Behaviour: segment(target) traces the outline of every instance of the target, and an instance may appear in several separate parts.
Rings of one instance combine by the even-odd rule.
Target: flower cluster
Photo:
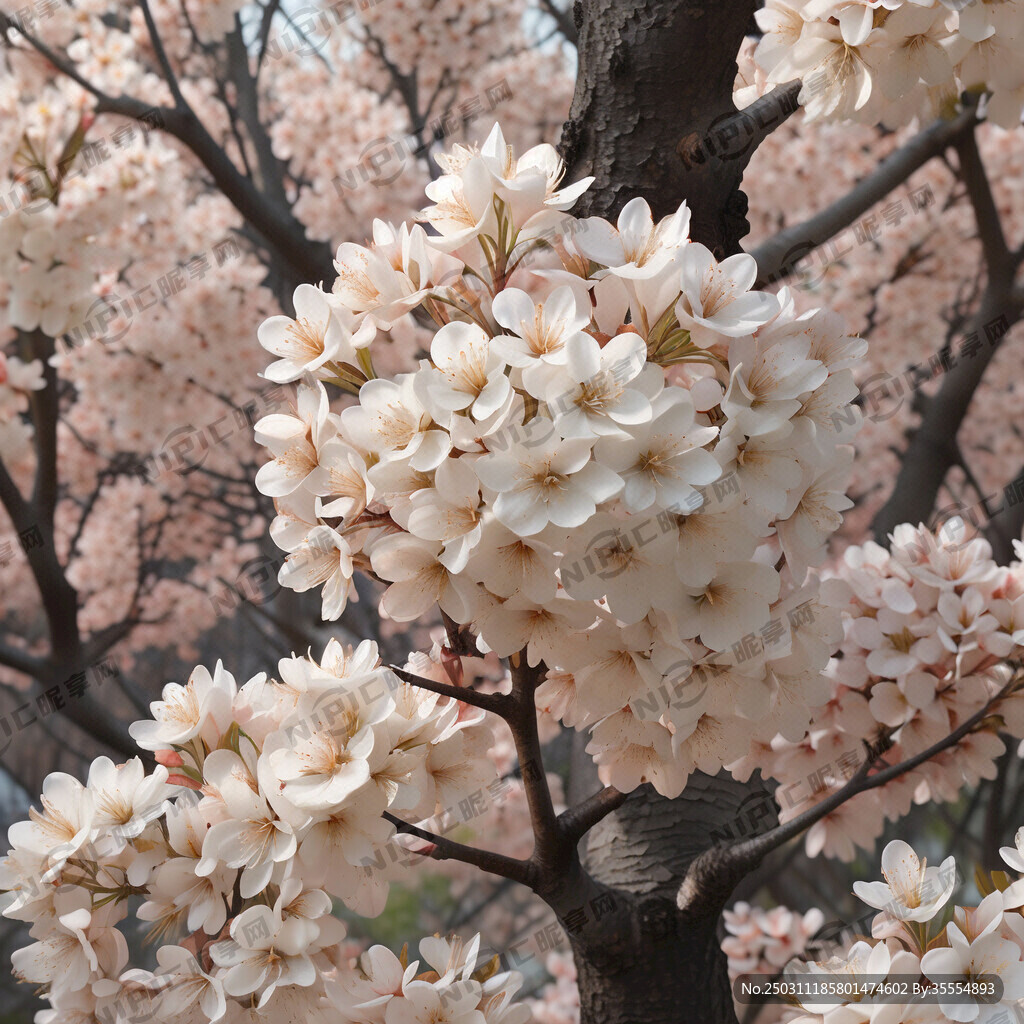
[[[219,42],[226,35],[235,29],[236,17],[247,5],[248,0],[204,0],[204,2],[191,2],[186,5],[191,25],[195,26],[196,34],[203,43]]]
[[[419,961],[408,964],[405,949],[399,958],[383,946],[374,946],[359,959],[358,970],[349,973],[336,983],[331,994],[332,1003],[341,1015],[339,1020],[356,1024],[427,1024],[434,1021],[449,1021],[454,1024],[526,1024],[532,1019],[528,1006],[510,1004],[518,983],[509,983],[514,973],[498,973],[499,957],[494,957],[477,968],[479,935],[466,944],[457,939],[448,941],[436,936],[420,941],[419,952],[429,969],[418,974]]]
[[[995,776],[995,761],[1005,750],[999,731],[1024,739],[1024,696],[1018,669],[1024,644],[1024,565],[997,566],[984,538],[967,539],[965,523],[952,518],[936,532],[903,524],[895,530],[889,550],[873,542],[847,549],[835,577],[822,582],[822,600],[842,610],[845,637],[828,671],[834,687],[829,703],[816,711],[808,734],[792,743],[781,736],[737,770],[741,776],[756,767],[780,781],[776,794],[783,821],[795,816],[846,784],[867,758],[882,768],[904,762],[940,743],[966,723],[977,720],[958,741],[886,785],[854,797],[813,826],[807,836],[807,851],[853,859],[856,845],[869,849],[888,819],[894,821],[906,814],[911,805],[954,800],[961,788]]]
[[[215,516],[229,490],[250,487],[249,468],[256,454],[250,423],[277,402],[272,389],[258,379],[262,351],[252,342],[257,323],[277,309],[271,291],[261,285],[266,270],[232,237],[242,221],[225,196],[181,187],[191,173],[176,143],[150,125],[89,112],[85,90],[20,48],[7,46],[0,71],[0,344],[7,357],[7,382],[0,381],[0,459],[22,493],[29,496],[37,466],[32,431],[59,400],[57,456],[58,497],[51,531],[40,522],[34,549],[53,548],[78,596],[78,623],[84,639],[130,617],[137,622],[118,653],[123,667],[145,646],[174,648],[185,661],[196,661],[195,638],[213,627],[226,606],[225,589],[259,553],[254,539],[266,532],[255,498],[246,499],[228,521]],[[118,96],[133,89],[127,36],[106,0],[82,4],[1,5],[12,17],[36,14],[35,31],[82,58],[81,70]],[[20,529],[4,515],[0,524],[0,560],[6,576],[8,630],[26,650],[44,658],[48,641],[34,626],[41,609]],[[59,385],[50,397],[32,395],[44,384],[43,366]],[[183,566],[179,579],[147,568],[158,564]],[[216,482],[189,471],[200,461],[218,474]],[[208,125],[216,122],[207,108],[200,115]],[[146,105],[162,102],[157,91]]]
[[[755,61],[766,85],[802,80],[800,99],[809,118],[904,124],[916,117],[931,119],[952,108],[963,90],[985,95],[987,116],[1002,127],[1018,127],[1024,105],[1024,72],[1015,47],[1024,26],[1024,5],[1017,0],[769,0],[755,16],[763,35],[755,53]]]
[[[741,974],[755,973],[776,974],[792,960],[805,952],[809,943],[825,922],[824,914],[815,908],[801,915],[781,906],[766,910],[741,901],[723,914],[727,934],[722,943],[722,949],[727,954],[730,978],[734,979]]]
[[[28,395],[45,387],[41,361],[33,360],[27,363],[15,356],[8,357],[0,350],[0,451],[10,455],[19,456],[24,452],[31,437],[31,425],[26,423],[21,414],[28,408]]]
[[[665,795],[677,795],[694,769],[713,772],[775,736],[803,737],[811,707],[828,698],[822,674],[839,633],[837,615],[821,606],[808,571],[841,521],[850,437],[858,421],[851,368],[866,347],[825,310],[796,316],[791,297],[752,291],[757,267],[747,254],[720,260],[689,236],[686,205],[657,223],[642,198],[627,203],[616,223],[564,214],[590,183],[561,184],[562,166],[552,146],[538,146],[516,159],[497,126],[479,151],[458,146],[440,162],[446,173],[430,185],[424,217],[438,232],[376,222],[371,246],[341,245],[332,291],[300,285],[295,318],[274,317],[261,327],[260,341],[277,358],[266,373],[276,381],[298,381],[296,409],[257,422],[257,438],[273,456],[257,475],[257,488],[275,499],[278,514],[270,533],[288,555],[279,582],[298,591],[322,586],[324,618],[337,619],[353,594],[352,575],[359,569],[388,584],[381,611],[399,622],[416,619],[436,606],[475,634],[481,650],[547,667],[538,703],[568,726],[593,729],[590,748],[606,780],[624,791],[650,780]],[[413,315],[434,323],[428,356],[413,371],[378,379],[372,357],[393,327]],[[358,396],[336,412],[325,384]]]
[[[577,973],[571,952],[554,951],[548,954],[545,963],[546,970],[555,979],[543,988],[538,996],[528,1001],[535,1021],[539,1024],[579,1024],[580,1014],[579,991],[577,985]]]
[[[1014,1006],[1024,995],[1024,878],[1011,882],[1008,874],[997,871],[983,888],[984,898],[977,907],[955,907],[951,916],[942,912],[956,885],[956,865],[950,857],[939,867],[928,867],[908,844],[899,840],[888,843],[882,855],[883,882],[854,884],[855,892],[864,903],[880,912],[872,921],[872,940],[861,940],[826,961],[792,965],[785,973],[786,979],[826,982],[849,981],[881,983],[896,976],[912,990],[914,977],[923,995],[901,999],[899,987],[880,995],[864,994],[845,1003],[803,997],[800,1002],[805,1013],[791,1019],[791,1024],[813,1024],[843,1021],[869,1021],[881,1024],[935,1024],[946,1021],[1011,1020]],[[1024,831],[1016,833],[1015,846],[1000,850],[1005,863],[1019,876],[1024,870]],[[977,986],[991,984],[991,997]]]
[[[523,1024],[527,1011],[508,1007],[520,979],[491,964],[476,970],[477,944],[451,946],[439,938],[420,944],[427,971],[376,948],[354,969],[343,955],[344,925],[331,914],[334,898],[367,917],[381,912],[388,894],[385,867],[403,853],[387,811],[413,823],[451,806],[494,776],[486,754],[492,735],[483,715],[423,689],[409,687],[380,665],[375,644],[366,641],[353,650],[331,641],[320,661],[295,656],[279,662],[279,680],[258,675],[240,687],[220,663],[213,673],[197,667],[186,685],[169,684],[152,708],[153,719],[133,724],[131,731],[140,748],[154,752],[159,766],[147,777],[139,757],[119,766],[102,756],[93,763],[86,784],[59,772],[46,777],[39,809],[9,830],[10,852],[0,866],[4,916],[32,923],[32,943],[12,956],[17,977],[42,987],[52,1007],[39,1022],[121,1020],[125,1006],[146,1003],[151,1020],[164,1024],[192,1022],[198,1007],[205,1022],[278,1021],[286,1019],[334,1020],[392,1022],[426,1021],[443,1005],[451,1020],[472,1024]],[[136,915],[161,942],[155,971],[127,969],[128,949],[119,924],[127,918],[131,898],[142,898]]]

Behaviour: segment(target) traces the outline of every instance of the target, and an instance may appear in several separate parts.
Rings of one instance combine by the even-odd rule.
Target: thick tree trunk
[[[579,35],[579,70],[573,106],[561,140],[570,181],[591,173],[597,179],[573,213],[615,218],[625,203],[638,195],[648,200],[656,219],[671,214],[685,198],[691,210],[691,237],[709,246],[718,258],[737,252],[747,231],[746,198],[740,189],[743,170],[758,139],[732,130],[735,59],[757,4],[756,0],[583,0],[574,6]],[[728,888],[681,885],[692,859],[720,841],[753,834],[777,821],[774,801],[759,781],[741,786],[724,773],[714,778],[695,774],[680,799],[668,801],[644,787],[586,837],[585,867],[566,876],[558,893],[545,894],[571,936],[579,981],[582,1024],[736,1024],[725,960],[716,931]]]
[[[553,905],[570,937],[578,973],[582,1024],[736,1024],[726,964],[717,935],[719,917],[728,891],[697,887],[680,897],[681,884],[693,859],[718,841],[750,836],[777,824],[777,813],[770,791],[757,779],[741,787],[724,772],[714,778],[697,773],[679,798],[669,802],[645,786],[587,835],[586,867],[570,871],[557,892],[542,894]]]
[[[695,934],[686,937],[650,938],[650,921],[641,918],[638,922],[646,940],[631,945],[629,968],[624,968],[601,959],[588,959],[575,952],[581,1001],[581,1024],[703,1024],[707,1022],[735,1024],[725,958],[718,949],[713,926],[709,935]],[[612,942],[613,950],[620,944]]]
[[[640,195],[649,202],[656,218],[672,213],[683,199],[687,200],[692,212],[691,235],[721,256],[739,250],[739,241],[748,231],[745,196],[739,189],[743,169],[756,143],[755,127],[726,124],[736,113],[732,98],[738,52],[758,0],[577,0],[575,12],[579,28],[579,66],[574,100],[560,143],[568,167],[567,181],[589,173],[597,178],[574,212],[614,218],[625,203]]]

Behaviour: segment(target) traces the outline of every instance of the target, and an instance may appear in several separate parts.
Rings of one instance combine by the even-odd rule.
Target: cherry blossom
[[[922,0],[813,0],[799,5],[785,0],[771,0],[756,16],[764,34],[753,55],[767,86],[801,79],[800,101],[809,118],[903,124],[918,116],[935,116],[936,97],[952,102],[966,89],[990,96],[989,115],[1005,127],[1019,125],[1021,117],[1021,80],[1012,63],[1010,42],[1018,37],[1024,15],[1019,4]]]
[[[957,874],[951,858],[926,882],[922,863],[910,846],[896,840],[882,853],[890,886],[880,883],[857,887],[858,894],[879,908],[883,889],[892,897],[872,923],[872,940],[858,940],[847,949],[841,947],[828,960],[806,963],[796,959],[785,965],[782,977],[794,981],[826,977],[881,981],[898,978],[904,983],[917,978],[913,992],[929,995],[901,1001],[886,993],[875,994],[863,988],[850,1000],[815,1003],[813,997],[800,997],[802,1007],[810,1013],[792,1018],[803,1023],[852,1019],[868,1019],[885,1023],[907,1022],[968,1021],[998,1019],[1024,995],[1024,945],[1018,908],[1004,907],[1003,892],[991,890],[977,907],[955,906],[952,919],[945,924],[942,908],[955,889]],[[739,937],[754,932],[743,918],[729,917],[730,931]],[[996,990],[970,992],[970,984],[996,981]],[[966,990],[952,994],[949,985],[960,980]],[[737,962],[737,971],[747,967],[750,961]],[[738,938],[728,946],[740,952]]]
[[[418,822],[444,812],[494,777],[494,763],[485,755],[494,738],[483,714],[460,716],[457,702],[404,684],[381,664],[375,644],[366,641],[353,650],[331,640],[318,662],[309,656],[281,659],[276,679],[260,673],[239,687],[220,665],[214,675],[197,668],[187,687],[169,686],[153,720],[134,731],[162,758],[175,751],[180,782],[171,782],[165,764],[146,776],[139,758],[119,767],[102,757],[93,762],[86,787],[67,776],[51,774],[43,788],[42,812],[10,829],[12,851],[2,865],[5,916],[20,917],[32,909],[32,941],[12,958],[18,976],[42,986],[59,1013],[144,998],[161,1020],[175,1020],[198,1004],[209,1021],[235,1020],[245,1005],[263,1009],[272,1017],[290,1005],[318,1015],[340,991],[362,992],[360,975],[338,958],[345,927],[331,912],[333,896],[362,914],[379,914],[389,886],[376,862],[394,845],[395,827],[383,816],[389,807]],[[525,1022],[524,1008],[509,1004],[522,978],[476,965],[479,938],[468,944],[425,939],[421,954],[437,973],[409,974],[401,988],[391,982],[396,1014],[428,1015],[443,1007],[469,1021]],[[161,942],[158,973],[128,968],[127,943],[118,926],[127,913],[127,900],[142,896],[137,918]]]
[[[692,243],[684,248],[680,256],[681,297],[675,308],[680,325],[689,332],[691,342],[701,348],[709,348],[722,336],[733,338],[749,334],[772,319],[778,311],[778,300],[770,294],[749,291],[757,276],[756,262],[747,254],[738,254],[718,263],[707,248],[699,243]]]
[[[887,844],[882,856],[882,872],[886,882],[855,882],[854,889],[856,895],[870,906],[889,912],[901,920],[914,921],[929,921],[951,896],[956,882],[954,858],[947,858],[939,867],[928,868],[922,864],[910,845],[898,839]]]
[[[656,225],[644,201],[630,202],[615,227],[600,219],[550,218],[588,183],[557,191],[558,159],[543,147],[517,159],[496,128],[479,149],[458,145],[439,160],[443,173],[426,191],[435,204],[422,213],[440,235],[376,224],[373,244],[340,251],[334,299],[353,317],[347,329],[357,334],[391,302],[419,311],[435,325],[419,367],[388,377],[372,371],[381,338],[370,339],[350,377],[298,384],[303,414],[257,430],[274,459],[256,484],[280,501],[272,535],[288,554],[279,582],[301,590],[324,584],[324,615],[333,619],[346,606],[354,572],[367,569],[387,584],[380,607],[388,618],[411,622],[435,606],[470,630],[480,651],[526,660],[574,686],[556,703],[578,728],[593,729],[592,751],[606,776],[630,788],[649,780],[674,795],[694,769],[713,771],[773,736],[772,723],[795,736],[811,717],[805,696],[824,694],[818,678],[831,653],[827,641],[800,640],[769,625],[822,554],[848,503],[842,488],[852,457],[835,425],[856,395],[848,369],[859,349],[838,320],[820,311],[798,314],[791,296],[753,291],[755,263],[741,254],[720,263],[687,236],[690,214],[686,204]],[[758,709],[748,715],[675,696],[680,657],[728,675],[735,705]],[[399,279],[414,248],[418,267],[445,267],[445,278]],[[815,601],[813,581],[808,598],[823,636],[836,637],[835,615]],[[523,271],[541,229],[548,243],[543,269]],[[748,663],[717,664],[736,644],[755,653]],[[323,395],[334,387],[355,397],[337,413]],[[619,689],[607,687],[605,677],[615,664],[629,669]],[[595,622],[630,639],[606,643]],[[770,629],[777,636],[769,651],[757,638]]]
[[[607,222],[594,218],[581,222],[575,235],[576,245],[585,256],[608,268],[606,272],[622,278],[647,278],[656,275],[687,241],[690,222],[690,212],[684,202],[675,213],[655,226],[649,205],[641,196],[626,203],[619,215],[614,230]]]
[[[272,317],[264,322],[259,329],[259,341],[263,347],[281,358],[266,369],[265,377],[277,382],[295,381],[307,373],[315,373],[332,361],[352,363],[357,362],[356,349],[366,346],[373,332],[371,322],[364,321],[359,334],[355,338],[346,329],[339,315],[333,311],[326,296],[311,285],[303,284],[296,289],[293,299],[296,311],[295,318],[283,316]]]

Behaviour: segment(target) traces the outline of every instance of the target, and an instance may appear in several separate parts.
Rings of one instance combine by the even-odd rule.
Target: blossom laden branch
[[[156,107],[127,95],[111,96],[83,77],[71,61],[58,53],[31,33],[16,25],[9,16],[0,12],[0,29],[17,28],[24,39],[59,71],[95,97],[95,112],[121,115],[140,122],[155,124],[187,146],[210,174],[215,183],[243,217],[259,234],[271,250],[280,254],[295,280],[324,280],[331,276],[333,251],[327,243],[309,241],[303,226],[288,207],[261,192],[247,176],[242,174],[195,114],[190,107]]]
[[[847,784],[804,812],[759,836],[713,848],[702,855],[694,864],[680,891],[680,905],[692,899],[698,887],[707,884],[708,878],[714,878],[716,886],[723,886],[730,891],[737,881],[755,868],[766,855],[797,836],[856,796],[885,785],[955,746],[965,737],[984,725],[1000,701],[1020,685],[1020,678],[1014,677],[981,708],[945,737],[914,756],[870,774],[876,758],[870,754]]]

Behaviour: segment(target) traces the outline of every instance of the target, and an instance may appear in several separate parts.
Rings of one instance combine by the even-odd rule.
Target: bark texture
[[[575,96],[560,142],[568,169],[567,181],[589,173],[597,178],[576,211],[614,218],[625,203],[639,195],[647,199],[656,218],[672,213],[684,198],[692,210],[692,237],[706,244],[720,257],[739,250],[739,241],[747,232],[745,195],[738,189],[744,168],[756,144],[760,128],[737,120],[732,94],[736,73],[736,56],[757,4],[755,0],[654,0],[638,3],[619,0],[583,0],[574,6],[579,32],[579,65]]]
[[[741,786],[724,773],[715,777],[695,774],[679,798],[667,801],[645,786],[589,833],[584,861],[592,890],[584,889],[594,921],[570,933],[577,967],[582,1024],[735,1024],[726,960],[717,936],[719,917],[732,888],[709,879],[687,887],[687,896],[680,898],[681,885],[694,858],[721,841],[754,835],[778,823],[772,794],[758,781]],[[575,922],[566,917],[567,930]]]

